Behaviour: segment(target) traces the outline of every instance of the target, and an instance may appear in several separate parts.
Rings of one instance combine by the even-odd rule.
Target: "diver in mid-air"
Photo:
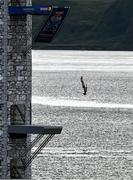
[[[86,86],[83,80],[83,76],[81,76],[81,82],[83,90],[84,90],[83,95],[87,95],[87,83]]]

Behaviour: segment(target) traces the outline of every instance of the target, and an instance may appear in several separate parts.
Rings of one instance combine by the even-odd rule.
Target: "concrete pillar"
[[[16,6],[25,5],[30,5],[32,1],[28,0],[0,0],[0,170],[0,179],[5,178],[16,178],[21,179],[25,178],[30,178],[31,173],[29,168],[25,169],[21,159],[26,160],[26,156],[20,158],[20,153],[25,152],[27,146],[30,142],[30,137],[20,137],[18,136],[10,137],[7,130],[10,124],[31,124],[31,67],[32,69],[31,60],[32,26],[31,15],[11,16],[8,15],[8,5]]]

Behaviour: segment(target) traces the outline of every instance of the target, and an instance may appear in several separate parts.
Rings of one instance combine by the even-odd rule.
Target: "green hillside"
[[[131,0],[125,0],[127,1],[121,0],[117,0],[106,10],[103,16],[100,20],[92,30],[91,35],[88,35],[88,39],[96,40],[101,42],[105,42],[105,44],[109,47],[107,48],[115,49],[119,49],[132,50],[133,48],[133,47],[129,41],[133,40],[132,38],[131,40],[132,33],[131,33],[133,29],[132,27],[133,25],[133,1]]]
[[[108,50],[119,50],[123,49],[128,50],[132,50],[133,45],[132,41],[133,37],[132,33],[133,27],[133,1],[131,0],[91,0],[72,0],[74,1],[66,0],[48,0],[47,3],[43,0],[39,0],[39,4],[51,5],[50,4],[62,6],[63,5],[72,7],[69,14],[60,32],[59,31],[51,44],[43,43],[37,43],[33,42],[33,48],[38,49],[87,49]],[[48,17],[42,17],[44,16],[39,17],[35,16],[33,19],[33,39],[37,33],[42,23]],[[38,4],[38,0],[33,0],[34,4]]]

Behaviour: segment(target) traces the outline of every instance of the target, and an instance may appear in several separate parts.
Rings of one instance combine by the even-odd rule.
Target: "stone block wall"
[[[7,154],[8,148],[7,144],[8,142],[7,126],[9,123],[7,119],[7,42],[7,31],[8,27],[7,20],[8,10],[7,8],[8,2],[4,0],[0,0],[0,179],[7,177],[9,177],[10,172],[9,171],[9,164],[10,160]]]
[[[30,178],[30,166],[28,169],[24,169],[24,166],[19,157],[20,152],[25,152],[27,146],[30,142],[30,137],[17,137],[13,138],[8,135],[8,125],[13,124],[31,124],[31,67],[32,69],[31,61],[31,57],[32,27],[32,20],[30,15],[14,16],[8,16],[8,6],[10,5],[14,6],[29,5],[31,4],[31,0],[0,0],[0,179],[13,177],[16,178]],[[26,156],[22,158],[25,160]]]

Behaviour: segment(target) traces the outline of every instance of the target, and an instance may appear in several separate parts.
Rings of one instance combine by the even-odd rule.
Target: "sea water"
[[[56,135],[49,144],[43,150],[32,163],[32,175],[33,179],[82,179],[105,180],[120,180],[118,179],[131,180],[133,177],[133,97],[133,52],[94,51],[33,51],[33,82],[32,111],[33,124],[48,125],[61,125],[63,128],[61,135]],[[82,75],[87,88],[87,95],[84,97],[80,79]]]

